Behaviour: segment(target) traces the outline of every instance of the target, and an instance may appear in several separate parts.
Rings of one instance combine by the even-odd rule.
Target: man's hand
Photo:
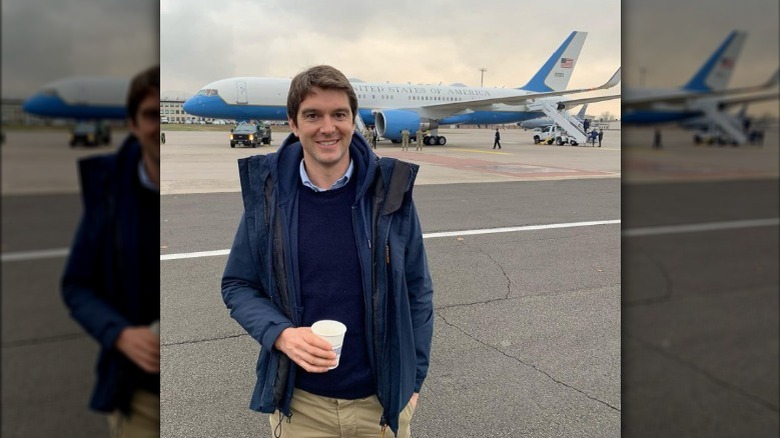
[[[411,396],[410,401],[411,404],[413,409],[416,409],[419,396],[419,393],[416,392]]]
[[[328,342],[314,334],[310,327],[300,327],[298,328],[288,328],[282,331],[278,338],[274,343],[274,347],[286,355],[305,370],[312,373],[322,373],[327,372],[329,367],[336,366],[336,355],[332,350],[332,346]]]
[[[116,341],[115,346],[134,363],[147,373],[160,373],[160,343],[159,336],[146,326],[138,326],[136,327],[128,327],[122,330]]]

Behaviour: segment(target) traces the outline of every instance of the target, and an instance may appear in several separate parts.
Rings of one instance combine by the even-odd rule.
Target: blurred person
[[[135,75],[130,83],[126,102],[130,133],[116,153],[86,158],[79,162],[81,187],[84,210],[62,278],[62,296],[72,316],[100,345],[96,381],[90,404],[91,409],[108,413],[111,437],[159,437],[160,347],[158,323],[160,316],[159,224],[160,142],[159,108],[160,88],[159,65]]]
[[[654,131],[653,144],[653,149],[662,149],[662,134],[660,128],[656,128]]]
[[[423,141],[424,135],[423,131],[419,128],[416,132],[416,150],[421,151],[422,151],[423,147]]]
[[[355,129],[357,98],[345,75],[331,66],[315,66],[295,76],[289,88],[287,112],[292,133],[275,153],[238,160],[245,209],[222,278],[222,295],[231,315],[261,346],[257,368],[257,381],[249,408],[269,415],[274,437],[344,436],[357,437],[383,437],[388,426],[397,437],[409,437],[411,417],[428,370],[433,325],[432,286],[419,221],[411,194],[418,166],[390,158],[378,158]],[[339,362],[330,344],[313,333],[310,325],[322,319],[337,320],[348,326]]]
[[[410,133],[408,129],[405,129],[401,131],[402,137],[402,151],[408,151],[410,137]]]
[[[497,145],[498,149],[501,149],[501,145],[500,142],[501,136],[498,128],[497,127],[494,136],[494,140],[493,149],[497,149],[496,148]]]
[[[604,135],[603,133],[603,129],[600,128],[598,132],[598,143],[599,141],[598,147],[601,147]]]

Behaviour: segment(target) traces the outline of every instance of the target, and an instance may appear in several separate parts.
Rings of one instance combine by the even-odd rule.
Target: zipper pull
[[[385,250],[385,256],[386,264],[388,264],[389,266],[390,260],[390,252],[389,245],[386,245]]]

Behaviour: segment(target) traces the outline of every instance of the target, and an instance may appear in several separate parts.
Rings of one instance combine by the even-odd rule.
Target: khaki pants
[[[336,399],[318,396],[296,388],[293,393],[290,422],[278,411],[270,415],[271,437],[288,438],[317,438],[338,437],[361,438],[366,437],[377,438],[381,437],[381,428],[379,424],[382,413],[382,407],[375,395],[363,399],[351,400]],[[409,402],[400,415],[398,436],[394,436],[389,426],[386,430],[384,438],[410,438],[410,424],[414,409]],[[281,418],[281,428],[279,423]]]
[[[108,419],[110,438],[160,438],[160,400],[159,396],[144,390],[138,390],[134,392],[131,401],[131,415],[129,416],[117,411],[109,415]]]

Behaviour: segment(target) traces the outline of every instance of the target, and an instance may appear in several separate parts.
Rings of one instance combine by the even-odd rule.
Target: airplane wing
[[[563,100],[558,103],[565,105],[565,108],[571,108],[575,107],[579,105],[609,100],[622,98],[620,94],[615,95],[597,96],[593,97],[576,99],[568,100]]]
[[[477,99],[465,101],[445,103],[424,106],[406,109],[417,112],[420,116],[432,119],[441,119],[459,112],[470,111],[491,110],[493,105],[498,104],[517,105],[530,102],[538,99],[563,95],[586,92],[609,88],[613,87],[619,83],[621,79],[621,69],[619,68],[609,80],[602,85],[596,87],[568,90],[534,93],[496,98]]]
[[[768,92],[770,93],[757,94],[742,96],[735,97],[730,99],[723,99],[718,101],[718,107],[722,109],[739,105],[764,101],[777,100],[780,96],[779,92]]]
[[[657,104],[683,104],[700,99],[708,99],[721,96],[750,93],[765,90],[773,87],[780,83],[780,70],[777,70],[766,83],[752,86],[702,92],[682,92],[678,90],[670,93],[637,98],[633,98],[624,96],[622,100],[622,105],[624,109],[638,109],[647,108]]]

